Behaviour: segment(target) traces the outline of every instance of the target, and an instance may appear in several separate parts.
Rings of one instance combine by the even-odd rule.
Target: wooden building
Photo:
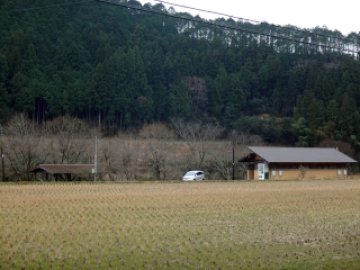
[[[313,179],[342,179],[348,177],[348,169],[351,164],[357,163],[356,161],[334,148],[308,148],[286,147],[249,147],[250,154],[238,161],[247,164],[247,171],[246,176],[247,180],[274,180]]]
[[[31,172],[35,174],[35,178],[38,180],[49,180],[61,181],[84,180],[91,180],[93,177],[94,168],[94,164],[40,164],[35,168]]]

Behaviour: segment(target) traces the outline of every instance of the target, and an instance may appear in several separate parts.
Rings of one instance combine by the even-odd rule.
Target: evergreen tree
[[[105,132],[111,134],[122,128],[135,128],[145,123],[155,121],[167,121],[171,118],[197,119],[204,122],[212,120],[226,127],[259,134],[271,143],[294,142],[294,133],[300,145],[315,145],[325,138],[340,140],[357,145],[360,137],[359,122],[360,91],[360,62],[352,57],[331,52],[321,53],[316,49],[303,44],[294,44],[287,40],[266,39],[246,32],[227,30],[185,20],[159,16],[103,4],[99,2],[79,6],[74,4],[51,8],[52,1],[37,0],[30,3],[24,0],[0,2],[0,122],[2,126],[14,113],[24,113],[34,121],[41,122],[63,115],[75,116],[101,124]],[[275,28],[267,24],[254,25],[233,20],[217,19],[221,23],[247,30],[279,35],[287,34],[288,29]],[[187,83],[190,77],[204,82],[202,96],[206,102],[199,104]],[[173,14],[175,10],[167,10],[162,4],[152,5],[148,3],[145,8]],[[320,35],[311,37],[311,43],[321,42],[326,45],[328,41]],[[310,41],[310,37],[305,33],[299,33],[301,39]],[[327,29],[316,29],[316,33],[331,34]],[[140,7],[141,3],[130,0],[129,4]],[[50,6],[43,9],[31,9],[36,6]],[[347,37],[356,41],[356,35]],[[18,12],[8,12],[15,8]],[[190,13],[181,15],[191,17]]]

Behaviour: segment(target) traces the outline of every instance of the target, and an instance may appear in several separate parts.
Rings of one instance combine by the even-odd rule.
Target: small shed
[[[84,179],[87,180],[91,179],[93,174],[94,168],[94,164],[40,164],[31,171],[31,172],[35,174],[35,179],[46,180],[67,181],[76,180],[80,180]],[[40,174],[40,176],[37,175]]]
[[[285,180],[300,179],[326,179],[347,178],[349,166],[358,162],[334,148],[286,147],[257,147],[249,146],[250,154],[238,161],[246,164],[247,168],[246,176],[247,180],[266,180],[271,179],[276,180],[287,179]]]

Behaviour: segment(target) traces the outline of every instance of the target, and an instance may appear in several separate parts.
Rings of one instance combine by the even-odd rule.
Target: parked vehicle
[[[205,179],[205,175],[203,171],[188,171],[182,178],[183,181],[200,181]]]

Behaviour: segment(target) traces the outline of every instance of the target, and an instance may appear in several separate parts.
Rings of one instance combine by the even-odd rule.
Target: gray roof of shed
[[[311,148],[289,147],[256,147],[252,146],[248,148],[269,163],[356,163],[357,161],[344,154],[338,150],[334,148]]]

